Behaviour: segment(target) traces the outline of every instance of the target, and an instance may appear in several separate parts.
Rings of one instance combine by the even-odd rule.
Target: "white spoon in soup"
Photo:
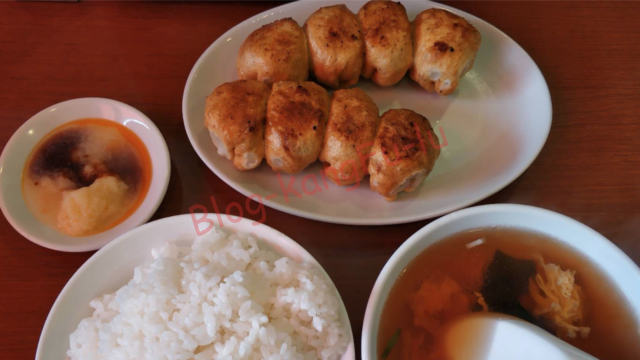
[[[596,358],[556,337],[539,327],[517,318],[502,314],[486,313],[474,313],[462,316],[451,323],[446,330],[445,341],[446,351],[450,360],[540,360],[597,360]]]

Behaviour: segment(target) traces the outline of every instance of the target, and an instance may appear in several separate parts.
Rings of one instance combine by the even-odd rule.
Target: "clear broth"
[[[409,360],[405,353],[410,342],[407,337],[408,329],[415,328],[413,314],[409,306],[410,297],[416,292],[424,278],[428,275],[438,274],[445,275],[456,281],[465,292],[479,291],[482,285],[484,272],[497,249],[513,257],[521,259],[533,259],[534,254],[541,254],[545,261],[557,264],[564,270],[569,269],[576,270],[575,283],[583,288],[585,304],[585,325],[590,327],[591,331],[587,338],[566,339],[569,343],[602,360],[633,360],[640,359],[640,337],[639,328],[626,300],[599,269],[574,250],[555,242],[544,235],[510,228],[486,228],[460,233],[432,245],[414,259],[396,281],[384,305],[378,333],[378,359],[381,359],[385,348],[397,329],[402,329],[400,339],[388,355],[387,360],[404,359]],[[429,359],[446,360],[441,335],[440,339],[427,346],[433,346]],[[468,249],[466,245],[483,238],[485,243]],[[445,324],[438,329],[444,330]]]

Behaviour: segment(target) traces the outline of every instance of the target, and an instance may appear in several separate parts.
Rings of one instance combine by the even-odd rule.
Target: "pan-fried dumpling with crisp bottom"
[[[344,4],[321,8],[312,14],[305,23],[304,28],[308,40],[309,48],[310,69],[318,82],[333,88],[343,88],[353,86],[358,82],[364,61],[364,44],[358,18]]]
[[[429,134],[433,131],[429,121],[425,117],[410,110],[400,109],[394,109],[386,112],[382,115],[373,147],[368,169],[370,176],[370,183],[371,189],[384,196],[387,201],[394,201],[401,191],[410,192],[416,189],[431,172],[440,153],[439,140],[435,134]]]
[[[209,131],[212,141],[217,148],[218,154],[232,161],[235,167],[240,170],[249,170],[258,167],[264,156],[264,127],[267,101],[270,93],[270,87],[261,81],[253,80],[238,80],[223,84],[216,88],[206,101],[205,112],[205,126]]]
[[[404,6],[398,2],[375,0],[367,3],[359,10],[358,15],[362,25],[366,52],[365,61],[362,71],[362,76],[367,79],[371,78],[373,82],[381,86],[391,86],[400,81],[411,67],[413,62],[413,55],[411,33],[411,26]]]
[[[321,148],[329,112],[329,96],[325,89],[313,82],[280,82],[273,85],[273,90],[268,102],[265,135],[265,152],[267,162],[274,172],[296,173],[301,171],[318,158]]]
[[[263,26],[249,35],[241,46],[236,63],[239,78],[246,80],[259,80],[271,85],[279,81],[304,81],[308,79],[309,65],[307,43],[305,33],[296,21],[286,18]]]
[[[321,153],[319,159],[323,162],[324,172],[329,179],[339,185],[346,185],[359,183],[368,172],[369,155],[375,138],[379,120],[379,112],[378,108],[371,98],[361,89],[354,88],[352,89],[338,90],[334,92],[331,101],[330,112]]]
[[[421,86],[429,92],[436,92],[441,95],[448,95],[454,92],[458,85],[460,80],[472,67],[481,42],[481,36],[478,30],[463,18],[448,11],[433,8],[424,11],[418,15],[414,21],[414,63],[409,75]]]

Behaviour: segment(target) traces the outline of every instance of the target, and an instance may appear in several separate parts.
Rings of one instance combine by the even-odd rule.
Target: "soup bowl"
[[[629,312],[635,319],[636,323],[640,323],[640,270],[633,261],[611,242],[592,229],[566,216],[547,210],[529,206],[506,204],[473,207],[449,214],[427,225],[413,235],[398,248],[385,265],[373,287],[367,306],[363,324],[361,344],[362,360],[377,359],[378,331],[382,313],[389,294],[398,277],[414,259],[426,249],[441,240],[455,234],[469,230],[481,228],[502,227],[513,228],[545,235],[553,241],[570,248],[583,257],[591,264],[599,269],[604,276],[619,292],[628,305]]]

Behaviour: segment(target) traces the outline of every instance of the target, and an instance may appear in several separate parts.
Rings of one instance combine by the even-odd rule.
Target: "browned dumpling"
[[[375,0],[367,3],[359,10],[358,15],[362,25],[366,52],[365,63],[361,73],[364,78],[370,78],[377,84],[383,86],[390,86],[400,81],[412,65],[413,60],[412,55],[411,25],[408,19],[404,6],[399,2]]]
[[[381,117],[380,124],[373,147],[368,169],[370,176],[370,183],[371,189],[379,193],[389,201],[393,201],[401,191],[411,192],[416,189],[432,170],[440,153],[438,137],[434,134],[428,135],[433,131],[428,119],[410,110],[400,109],[386,111]],[[420,138],[415,128],[416,123],[419,130]]]
[[[457,88],[460,78],[471,69],[481,42],[481,36],[478,30],[476,29],[463,18],[445,10],[432,8],[424,11],[418,15],[414,21],[414,44],[415,54],[413,67],[409,75],[426,90],[444,95],[450,94]]]
[[[219,85],[206,100],[205,113],[205,127],[209,130],[212,141],[218,150],[218,154],[231,160],[236,168],[240,170],[248,170],[257,167],[261,162],[264,156],[264,125],[266,114],[267,99],[269,98],[270,88],[263,82],[255,80],[239,80]]]
[[[279,81],[304,81],[308,79],[308,54],[306,37],[302,28],[293,20],[288,17],[263,26],[249,35],[240,48],[236,63],[239,79],[257,80],[262,81],[270,85]]]
[[[368,157],[375,138],[379,120],[379,111],[377,106],[365,92],[357,88],[335,91],[331,100],[330,112],[320,156],[327,177],[338,185],[347,185],[360,182],[366,174],[369,161]]]
[[[357,17],[344,4],[320,8],[310,16],[304,24],[304,28],[309,46],[309,70],[314,74],[317,81],[325,85],[335,88],[342,88],[354,85],[358,82],[364,61],[364,44],[361,34],[360,25]]]
[[[313,82],[299,82],[275,82],[267,106],[265,138],[266,142],[265,150],[267,162],[273,170],[277,172],[296,173],[302,170],[317,159],[320,152],[325,128],[329,112],[329,97],[326,90]]]

